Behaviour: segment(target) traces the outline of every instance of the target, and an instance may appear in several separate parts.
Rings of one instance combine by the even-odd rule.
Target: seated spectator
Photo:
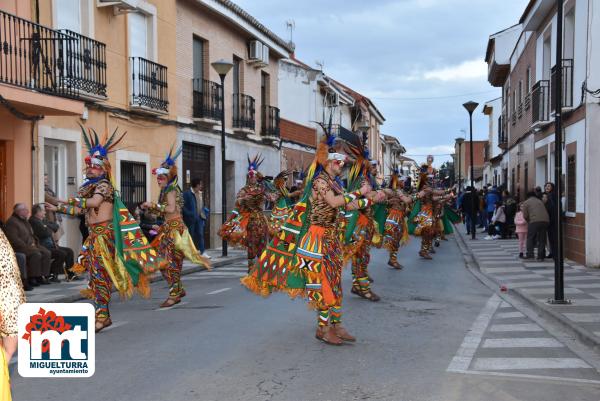
[[[5,233],[14,251],[25,254],[27,262],[27,271],[28,283],[32,286],[37,286],[41,284],[50,284],[48,278],[50,274],[51,262],[51,254],[49,250],[39,245],[35,236],[32,228],[27,219],[30,213],[27,207],[24,203],[17,203],[13,209],[13,213],[7,221],[5,225],[6,230]]]
[[[483,239],[487,240],[505,238],[505,230],[506,218],[505,209],[503,203],[499,200],[495,202],[495,207],[489,226],[488,236]]]
[[[141,202],[136,209],[135,214],[138,222],[142,231],[150,243],[155,238],[158,232],[161,223],[156,215],[148,211],[144,211],[140,206]]]
[[[26,258],[24,254],[15,252],[15,255],[19,269],[23,288],[26,291],[30,291],[34,289],[27,281],[27,271]],[[0,219],[0,231],[5,232],[4,224]]]
[[[46,209],[41,205],[34,205],[32,209],[32,215],[29,220],[29,222],[39,243],[51,252],[52,259],[50,281],[55,282],[60,282],[58,275],[64,272],[66,280],[70,280],[76,275],[68,270],[74,265],[74,252],[69,248],[63,247],[59,247],[54,240],[54,235],[59,229],[59,224],[51,222],[46,219]]]

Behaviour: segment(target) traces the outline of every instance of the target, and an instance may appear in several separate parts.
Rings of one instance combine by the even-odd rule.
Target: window
[[[543,44],[543,56],[542,63],[543,61],[542,70],[542,80],[549,80],[551,75],[551,54],[552,50],[551,41],[551,26],[545,34],[545,38]]]
[[[194,36],[193,41],[193,78],[201,80],[205,78],[205,52],[206,42],[198,37]],[[201,84],[199,87],[202,88]]]
[[[576,155],[572,155],[567,157],[567,203],[566,208],[568,212],[576,213]]]
[[[512,168],[511,173],[511,191],[514,193],[516,193],[515,178],[515,168]]]
[[[58,29],[67,29],[77,33],[82,33],[82,12],[81,7],[83,2],[79,0],[54,0],[55,16],[55,27]]]
[[[151,30],[150,17],[143,13],[138,12],[128,13],[129,43],[129,51],[131,57],[139,57],[147,59],[152,59],[150,50],[151,36]]]
[[[144,163],[125,161],[121,161],[121,197],[130,212],[134,213],[135,209],[139,203],[147,200],[146,185],[146,164]]]
[[[532,87],[532,86],[531,67],[528,67],[526,73],[526,90],[527,94],[531,93]]]
[[[236,94],[240,93],[241,83],[241,73],[242,75],[241,66],[242,62],[241,64],[242,59],[234,55],[233,58],[233,93]]]
[[[520,104],[524,103],[523,102],[523,80],[519,81],[518,92],[519,105]]]
[[[270,103],[270,75],[264,72],[261,72],[261,102],[262,106],[269,105]]]
[[[572,7],[566,14],[564,18],[564,50],[563,57],[566,59],[574,59],[575,31],[575,7]]]

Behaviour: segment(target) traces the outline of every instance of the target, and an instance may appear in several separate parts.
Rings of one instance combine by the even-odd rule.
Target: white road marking
[[[521,318],[525,315],[520,312],[516,311],[517,312],[504,312],[496,314],[495,317],[497,319],[502,319],[517,318]]]
[[[520,374],[500,372],[476,371],[456,371],[453,373],[467,374],[481,376],[503,377],[508,378],[527,379],[543,381],[565,383],[572,383],[585,384],[600,385],[600,381],[595,380],[571,378],[561,377],[545,376],[525,374]]]
[[[573,287],[585,289],[595,289],[600,288],[600,283],[596,283],[580,284],[571,284],[567,282],[567,285],[571,287]]]
[[[575,322],[588,323],[600,323],[600,313],[564,313],[565,316],[569,319]]]
[[[600,299],[577,299],[572,301],[574,306],[600,306]],[[546,304],[548,303],[548,299],[546,298],[542,298],[544,299],[538,299],[535,301]],[[551,305],[554,307],[560,307],[560,305]]]
[[[501,280],[512,281],[518,280],[531,279],[540,280],[545,278],[541,276],[533,273],[528,273],[526,274],[520,274],[502,275],[498,275],[497,278]]]
[[[207,293],[207,295],[213,295],[224,292],[232,289],[230,288],[223,288],[218,290],[217,290]]]
[[[525,323],[523,324],[496,324],[491,326],[490,329],[491,332],[517,332],[538,331],[544,331],[541,327],[536,324],[530,323]]]
[[[482,348],[552,348],[565,347],[560,342],[553,338],[502,338],[498,339],[485,339]]]
[[[509,283],[506,285],[510,288],[520,288],[535,287],[539,287],[554,286],[554,282],[553,281],[543,280],[544,281],[539,281],[519,282],[515,282]]]
[[[530,289],[526,289],[522,290],[530,294],[551,295],[555,294],[554,293],[554,288],[534,288]],[[568,288],[568,287],[564,289],[564,293],[567,294],[581,294],[584,292],[575,288]],[[593,294],[589,294],[593,296],[595,295]],[[600,294],[596,294],[599,296],[600,298]]]
[[[491,296],[474,322],[471,328],[453,359],[447,369],[447,371],[458,371],[458,372],[467,370],[480,343],[483,335],[497,309],[502,301],[501,298],[495,294]]]
[[[505,301],[502,301],[502,302],[499,307],[502,308],[510,308],[513,306],[511,305]]]
[[[539,369],[581,369],[579,368],[591,369],[592,367],[582,360],[577,358],[477,358],[474,362],[474,370],[516,370]]]
[[[526,272],[530,272],[522,267],[512,267],[508,268],[500,267],[495,268],[493,267],[488,267],[486,268],[482,268],[482,271],[485,273],[499,274],[500,273],[511,273]]]

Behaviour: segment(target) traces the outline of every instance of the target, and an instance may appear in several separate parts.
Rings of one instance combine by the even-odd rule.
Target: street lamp
[[[455,140],[459,147],[458,156],[458,192],[460,193],[462,188],[461,183],[462,178],[461,175],[462,165],[461,167],[462,151],[462,145],[464,142],[464,138],[460,137],[459,137],[455,139]]]
[[[221,170],[221,185],[222,207],[222,223],[225,224],[227,217],[226,185],[226,177],[225,173],[226,157],[225,126],[225,89],[224,91],[225,77],[234,65],[230,62],[222,59],[210,64],[220,77],[221,83]],[[222,241],[222,256],[224,257],[228,255],[227,242],[224,238]]]
[[[556,0],[557,9],[556,58],[555,75],[556,79],[553,90],[555,90],[554,104],[555,114],[555,178],[556,184],[554,192],[555,197],[554,201],[556,205],[556,230],[555,237],[556,249],[552,250],[554,259],[555,279],[554,299],[550,300],[550,303],[557,304],[568,304],[571,302],[564,299],[564,261],[562,209],[561,195],[562,189],[561,181],[562,175],[562,159],[563,143],[562,132],[563,86],[563,4],[564,0]]]
[[[476,210],[475,199],[474,175],[473,156],[473,130],[472,117],[473,113],[478,106],[478,103],[471,101],[463,104],[463,107],[467,110],[469,114],[470,128],[470,182],[473,193],[472,197],[471,224],[471,231],[472,239],[475,240],[476,238],[475,223]]]

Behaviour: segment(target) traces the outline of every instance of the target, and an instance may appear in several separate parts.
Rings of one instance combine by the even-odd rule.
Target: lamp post
[[[459,137],[455,139],[455,140],[459,147],[458,158],[458,191],[460,194],[462,187],[461,182],[462,180],[461,174],[462,166],[461,167],[462,159],[462,145],[464,142],[464,138],[460,137]]]
[[[226,179],[225,171],[226,159],[225,125],[225,89],[224,91],[225,77],[234,65],[230,62],[222,59],[210,64],[220,77],[221,83],[221,171],[221,185],[222,207],[222,223],[225,224],[227,217]],[[228,252],[227,241],[223,239],[222,242],[222,256],[227,256]]]
[[[463,104],[463,107],[469,112],[470,131],[469,136],[470,134],[470,185],[472,189],[473,193],[472,197],[471,224],[471,231],[472,239],[475,240],[476,238],[476,230],[475,219],[476,215],[475,194],[474,180],[473,151],[473,139],[472,135],[473,131],[472,117],[473,113],[478,106],[478,103],[471,101]]]
[[[556,184],[554,192],[555,197],[554,201],[556,205],[556,213],[555,218],[556,222],[556,249],[551,250],[554,254],[555,282],[554,299],[549,303],[558,304],[566,304],[570,302],[564,298],[564,265],[562,221],[562,204],[561,200],[562,184],[562,153],[563,149],[562,124],[563,92],[563,62],[562,58],[563,54],[563,0],[556,0],[557,10],[556,56],[555,87],[555,123],[555,178]]]

